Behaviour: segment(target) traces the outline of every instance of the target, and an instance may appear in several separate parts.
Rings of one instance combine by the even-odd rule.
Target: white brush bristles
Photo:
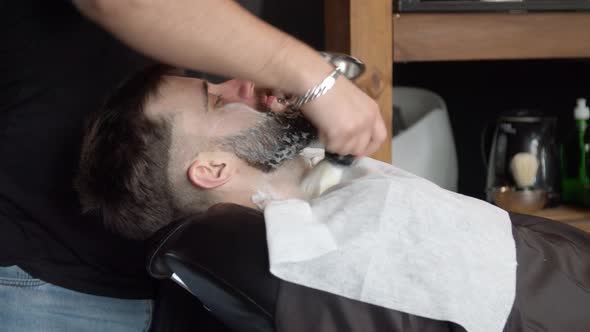
[[[511,171],[514,178],[518,187],[529,187],[533,185],[535,181],[539,165],[537,159],[533,154],[525,152],[521,152],[514,155],[511,161],[510,166]]]
[[[305,195],[310,199],[315,198],[331,187],[337,184],[341,181],[343,175],[343,171],[342,167],[333,164],[325,160],[322,160],[314,167],[309,171],[300,184],[300,188]]]

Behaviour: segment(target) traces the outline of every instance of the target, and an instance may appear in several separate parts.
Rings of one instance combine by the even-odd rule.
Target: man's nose
[[[235,102],[239,102],[244,103],[252,107],[256,106],[256,96],[254,88],[254,83],[250,81],[239,79],[232,79],[221,84],[217,85],[210,89],[210,93],[222,96],[223,100],[228,103]]]

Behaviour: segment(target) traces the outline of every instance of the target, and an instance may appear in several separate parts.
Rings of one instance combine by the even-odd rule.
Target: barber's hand
[[[386,137],[386,129],[377,103],[357,87],[351,81],[340,75],[333,87],[324,95],[302,106],[302,113],[318,128],[320,139],[323,143],[327,151],[342,155],[351,154],[357,156],[364,156],[376,152]]]

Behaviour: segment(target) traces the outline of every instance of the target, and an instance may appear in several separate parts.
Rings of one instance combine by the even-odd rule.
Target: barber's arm
[[[333,69],[313,49],[260,20],[231,0],[184,0],[168,1],[146,0],[73,0],[81,12],[133,48],[163,62],[181,67],[251,80],[259,85],[282,90],[295,95],[300,95],[323,80]],[[349,81],[341,76],[332,89],[325,95],[305,105],[301,110],[319,129],[322,140],[329,151],[341,154],[367,155],[375,151],[385,138],[386,132],[377,104]]]

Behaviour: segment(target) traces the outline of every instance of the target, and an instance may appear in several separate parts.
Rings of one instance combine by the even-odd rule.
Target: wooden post
[[[388,137],[381,147],[372,157],[385,162],[391,163],[392,111],[392,51],[393,39],[392,0],[325,0],[325,39],[326,50],[351,54],[366,63],[367,70],[357,81],[358,85],[368,94],[378,102],[383,117],[387,127]]]

